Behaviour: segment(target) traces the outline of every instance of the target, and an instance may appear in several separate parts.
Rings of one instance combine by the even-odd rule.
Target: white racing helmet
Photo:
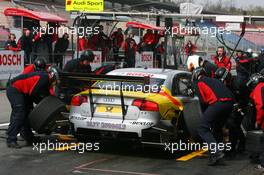
[[[190,71],[199,67],[199,60],[200,56],[198,55],[192,55],[188,57],[187,62],[187,67],[189,71]]]
[[[254,51],[250,48],[248,48],[247,51],[248,53],[252,53]]]
[[[252,53],[252,57],[255,58],[257,58],[259,55],[256,53]]]

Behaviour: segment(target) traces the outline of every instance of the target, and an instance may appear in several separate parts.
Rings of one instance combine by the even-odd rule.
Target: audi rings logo
[[[113,103],[115,100],[114,98],[104,98],[104,102],[109,102]]]

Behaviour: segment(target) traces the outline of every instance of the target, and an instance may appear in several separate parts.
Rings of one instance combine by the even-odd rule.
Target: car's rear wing
[[[60,89],[61,91],[66,92],[67,95],[74,95],[84,90],[88,90],[89,92],[89,97],[91,113],[91,114],[93,118],[94,112],[94,106],[92,90],[93,89],[97,88],[93,86],[92,85],[97,81],[112,81],[121,82],[120,87],[122,87],[122,83],[125,82],[134,82],[142,84],[143,86],[148,85],[150,81],[150,77],[125,76],[113,75],[99,75],[83,73],[76,73],[61,72],[59,73]],[[122,111],[123,121],[126,114],[126,107],[124,101],[123,91],[122,89],[124,88],[119,88]]]
[[[70,80],[77,80],[86,82],[93,81],[101,81],[99,80],[106,81],[110,81],[127,82],[136,82],[146,84],[148,84],[149,80],[149,77],[128,76],[112,75],[99,75],[84,73],[76,73],[60,72],[59,75],[60,81],[62,82]]]

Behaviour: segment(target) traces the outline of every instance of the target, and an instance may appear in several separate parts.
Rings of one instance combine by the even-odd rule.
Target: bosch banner
[[[144,51],[143,53],[142,51],[140,55],[137,51],[136,60],[136,67],[144,67],[153,68],[153,52],[148,51]]]
[[[24,66],[24,53],[23,51],[17,52],[5,50],[1,51],[0,52],[0,80],[5,80],[9,79],[10,75],[12,77],[16,76],[21,73],[23,72]]]

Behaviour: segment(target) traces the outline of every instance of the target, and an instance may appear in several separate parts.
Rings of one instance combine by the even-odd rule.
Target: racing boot
[[[240,153],[244,153],[245,151],[245,141],[243,140],[244,141],[240,141],[238,145],[237,152]]]
[[[30,139],[26,139],[25,142],[26,140],[26,146],[33,146],[33,144],[40,143],[41,142],[41,138],[36,136],[34,136]]]
[[[224,163],[223,156],[224,158],[224,153],[220,152],[218,152],[216,153],[211,155],[209,159],[208,165],[211,166],[219,165],[223,165]]]
[[[263,166],[259,164],[260,165],[258,165],[254,168],[258,171],[264,172],[264,167]]]
[[[19,149],[22,147],[15,141],[11,141],[13,142],[7,142],[7,147],[10,148]]]

